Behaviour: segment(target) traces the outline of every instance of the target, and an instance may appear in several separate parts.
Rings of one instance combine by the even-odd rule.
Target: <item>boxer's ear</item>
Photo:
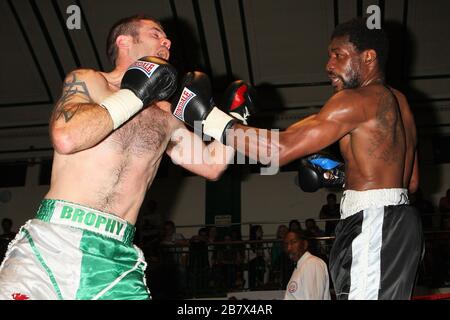
[[[133,39],[131,36],[127,35],[119,35],[116,39],[116,45],[119,49],[122,48],[129,48],[133,40]]]
[[[309,246],[309,241],[306,239],[304,239],[303,242],[303,248],[305,251],[308,250]]]
[[[363,60],[365,64],[369,65],[373,63],[377,58],[377,54],[375,50],[371,49],[370,49],[363,51]]]

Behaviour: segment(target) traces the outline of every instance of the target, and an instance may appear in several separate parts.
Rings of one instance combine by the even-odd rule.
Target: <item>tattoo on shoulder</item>
[[[85,82],[77,79],[77,72],[71,73],[71,78],[67,79],[66,80],[63,85],[63,92],[61,97],[56,105],[54,117],[56,121],[63,116],[66,123],[70,121],[73,118],[80,108],[81,104],[78,103],[69,107],[67,104],[70,103],[74,96],[76,95],[80,98],[85,99],[87,104],[93,102]]]
[[[369,140],[368,153],[373,158],[387,162],[397,162],[400,155],[400,150],[397,146],[399,142],[398,132],[400,123],[399,120],[400,115],[396,103],[397,103],[395,97],[390,92],[385,92],[380,97],[378,103],[376,117],[376,125]]]

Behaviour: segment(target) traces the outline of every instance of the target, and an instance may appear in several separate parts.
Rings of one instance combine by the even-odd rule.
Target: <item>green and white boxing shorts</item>
[[[60,299],[125,300],[150,299],[150,292],[146,286],[145,275],[146,264],[142,251],[132,244],[135,227],[119,217],[79,205],[63,201],[46,199],[41,202],[36,218],[28,221],[21,229],[9,246],[4,260],[0,268],[0,299],[14,299],[18,300],[33,299]]]

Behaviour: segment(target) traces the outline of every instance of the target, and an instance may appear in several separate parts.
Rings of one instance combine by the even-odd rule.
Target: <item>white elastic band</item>
[[[108,97],[100,104],[107,109],[111,117],[113,122],[114,130],[121,126],[125,122],[129,119],[140,110],[141,110],[143,106],[143,102],[130,90],[126,89],[121,89]]]
[[[341,212],[341,219],[344,219],[363,210],[370,208],[376,208],[393,205],[409,204],[408,193],[407,189],[397,188],[393,188],[391,189],[375,189],[363,191],[345,190],[341,199],[341,204],[340,208]]]
[[[230,121],[232,121],[234,118],[229,115],[216,107],[214,107],[211,111],[207,117],[203,122],[203,132],[217,140],[222,142],[223,133]]]

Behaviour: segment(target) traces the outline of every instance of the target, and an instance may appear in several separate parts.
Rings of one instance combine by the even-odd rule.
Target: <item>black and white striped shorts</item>
[[[403,189],[380,189],[364,191],[345,191],[341,205],[341,214],[343,218],[338,224],[335,231],[336,237],[330,256],[330,273],[333,283],[337,299],[377,300],[410,299],[413,289],[420,260],[423,254],[423,236],[420,215],[416,208],[409,205],[407,191]]]

